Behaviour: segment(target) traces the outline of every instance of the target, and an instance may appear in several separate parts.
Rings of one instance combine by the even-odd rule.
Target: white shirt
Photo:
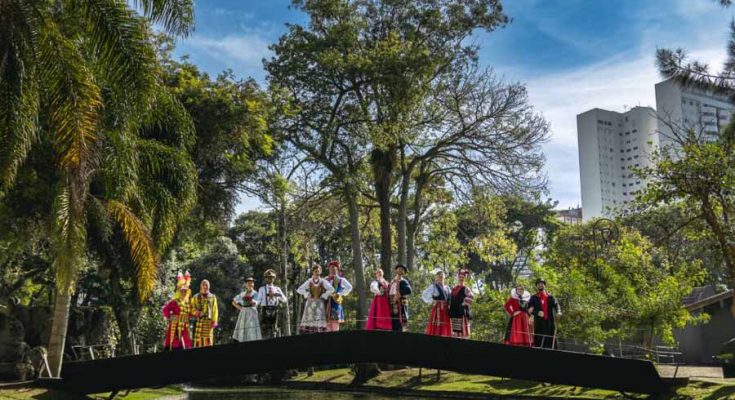
[[[308,299],[310,295],[309,287],[312,283],[315,285],[320,285],[326,290],[322,293],[321,298],[325,300],[329,298],[330,295],[334,293],[334,289],[330,283],[324,279],[320,277],[318,281],[314,281],[310,278],[302,284],[296,291],[303,296]]]
[[[434,297],[440,295],[439,290],[436,283],[433,283],[423,291],[422,295],[422,299],[426,304],[430,304],[434,302]],[[445,299],[449,300],[448,299],[451,291],[448,285],[441,284],[444,291]]]
[[[249,292],[251,293],[242,292],[235,296],[233,299],[234,302],[242,306],[249,306],[251,305],[246,304],[244,298],[246,296],[250,295],[252,299],[252,301],[251,306],[256,308],[259,303],[258,301],[259,297],[259,293],[255,291]]]
[[[272,284],[268,284],[259,288],[258,293],[258,300],[261,305],[266,306],[276,306],[287,301],[287,299],[280,288]],[[272,293],[274,296],[268,296],[268,293]]]
[[[370,290],[373,294],[378,295],[382,295],[381,288],[381,284],[377,280],[373,280],[370,285]],[[386,281],[385,281],[388,285],[389,286],[391,285]]]
[[[336,293],[344,297],[348,295],[353,289],[352,285],[343,277],[339,277],[340,281],[340,288],[338,292]],[[335,280],[334,279],[330,280],[329,277],[325,280],[328,282],[334,287],[335,286],[331,283]]]

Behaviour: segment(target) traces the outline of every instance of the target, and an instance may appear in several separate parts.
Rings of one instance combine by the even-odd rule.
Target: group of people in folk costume
[[[474,298],[473,291],[465,284],[469,274],[468,270],[460,269],[457,274],[457,284],[452,288],[445,284],[445,272],[440,270],[435,271],[435,281],[425,289],[422,295],[422,300],[428,304],[432,304],[430,316],[424,332],[429,335],[462,338],[469,338],[471,333],[471,318],[470,307]]]
[[[340,330],[340,324],[344,323],[344,312],[342,304],[344,297],[350,294],[352,290],[352,286],[342,273],[339,261],[333,260],[327,264],[328,273],[327,277],[321,277],[322,269],[318,264],[313,265],[311,271],[312,276],[295,291],[305,298],[304,308],[299,328],[300,333],[334,332]]]
[[[517,346],[535,347],[552,349],[556,347],[556,333],[555,314],[561,316],[561,309],[559,304],[553,296],[547,292],[545,279],[536,279],[537,294],[532,295],[524,289],[523,285],[518,284],[511,291],[511,296],[505,303],[504,308],[509,317],[504,343]]]
[[[218,309],[216,296],[210,292],[210,282],[202,279],[199,292],[192,297],[190,287],[191,277],[188,272],[182,276],[181,272],[177,276],[177,289],[173,297],[162,309],[163,316],[168,322],[168,327],[164,341],[164,347],[171,350],[176,349],[185,349],[195,347],[213,346],[214,330],[217,326],[218,316]],[[194,334],[192,342],[191,330]]]
[[[210,291],[210,283],[206,280],[201,281],[199,293],[192,297],[190,288],[191,276],[188,272],[177,275],[177,289],[173,298],[161,309],[168,323],[163,347],[170,350],[212,346],[218,319],[217,297]],[[555,315],[561,315],[561,309],[555,298],[546,291],[546,282],[539,278],[536,282],[537,293],[532,295],[519,284],[512,289],[504,308],[509,317],[504,342],[509,345],[545,348],[555,348],[556,330]],[[351,293],[352,286],[342,273],[339,260],[327,263],[328,275],[322,278],[322,268],[318,265],[312,266],[312,276],[295,291],[306,299],[298,333],[337,332],[344,321],[343,298]],[[471,306],[475,295],[466,283],[469,276],[469,270],[460,269],[457,274],[457,284],[451,289],[445,282],[445,273],[440,270],[435,271],[435,281],[424,290],[421,297],[424,302],[432,305],[425,333],[429,335],[462,338],[469,338],[471,333]],[[232,304],[239,312],[232,339],[239,342],[257,340],[279,336],[278,320],[279,306],[287,302],[287,298],[279,287],[275,286],[276,272],[271,269],[264,272],[265,285],[255,291],[254,278],[248,277],[241,292],[233,298]],[[376,269],[370,288],[373,295],[366,324],[366,330],[407,331],[409,318],[407,298],[413,292],[410,283],[406,278],[407,268],[400,264],[395,267],[392,281],[385,280],[382,269]]]
[[[168,324],[163,347],[168,350],[175,350],[210,346],[214,345],[214,330],[218,325],[219,316],[217,298],[210,290],[209,280],[202,280],[199,293],[191,297],[190,287],[191,277],[188,271],[177,275],[177,289],[172,299],[163,306],[162,312]],[[273,284],[276,277],[275,271],[268,269],[264,275],[266,284],[257,291],[254,290],[254,278],[248,277],[241,292],[233,298],[232,304],[239,312],[232,339],[239,342],[275,337],[279,335],[277,323],[279,305],[286,302],[287,298],[279,288]],[[259,316],[258,308],[261,312]]]
[[[409,316],[407,302],[407,297],[411,295],[412,291],[410,283],[406,278],[407,269],[403,264],[399,264],[394,267],[394,272],[393,279],[389,282],[383,278],[384,272],[380,269],[376,269],[374,273],[375,280],[371,282],[370,289],[374,296],[371,302],[366,323],[366,330],[384,330],[400,332],[404,332],[408,330],[408,322]]]

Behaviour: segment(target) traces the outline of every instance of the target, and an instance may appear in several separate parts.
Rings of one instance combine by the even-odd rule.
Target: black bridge
[[[669,384],[660,377],[652,362],[561,351],[516,347],[496,343],[431,336],[421,334],[372,331],[348,331],[294,336],[189,350],[64,363],[61,379],[40,379],[38,385],[84,394],[158,386],[282,370],[341,364],[364,363],[393,364],[551,383],[635,393],[655,394],[667,391]]]

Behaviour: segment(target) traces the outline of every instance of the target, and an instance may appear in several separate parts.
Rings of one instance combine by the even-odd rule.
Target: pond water
[[[379,394],[365,393],[349,393],[329,391],[291,390],[287,389],[271,388],[265,388],[260,387],[256,388],[210,389],[193,389],[188,392],[187,400],[239,400],[262,399],[313,400],[353,400],[357,399],[364,400],[410,399],[414,400],[431,399],[429,398],[396,396]]]

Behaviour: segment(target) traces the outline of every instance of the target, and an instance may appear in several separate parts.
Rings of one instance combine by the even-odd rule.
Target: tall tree
[[[149,22],[157,22],[172,33],[186,35],[192,23],[192,2],[142,0],[137,2],[144,14],[143,19],[123,0],[97,0],[85,1],[63,0],[44,2],[25,0],[0,1],[0,131],[0,171],[3,187],[11,187],[19,168],[33,147],[41,142],[50,144],[59,171],[63,173],[56,188],[54,210],[53,249],[58,288],[49,351],[52,374],[59,375],[76,269],[82,260],[86,239],[85,219],[90,190],[90,177],[103,160],[100,143],[106,138],[123,146],[125,137],[137,131],[141,117],[156,99],[155,56],[149,38]],[[135,260],[154,264],[152,248],[142,235],[141,225],[135,222],[124,202],[107,202],[107,211],[123,225]]]
[[[735,212],[735,169],[722,166],[735,165],[735,124],[730,123],[716,140],[708,140],[700,132],[671,125],[675,145],[663,147],[654,158],[655,164],[637,172],[651,182],[637,197],[637,201],[649,208],[655,208],[663,204],[681,203],[685,208],[701,210],[698,214],[708,227],[717,243],[728,272],[730,282],[735,284]]]
[[[399,255],[406,246],[406,261],[412,267],[415,251],[413,244],[423,211],[428,205],[423,197],[427,185],[441,182],[459,199],[470,200],[478,187],[497,194],[512,193],[530,197],[546,189],[546,181],[541,170],[544,162],[541,145],[548,138],[548,124],[529,104],[525,87],[518,83],[507,83],[497,78],[491,70],[478,70],[474,64],[469,64],[454,71],[436,83],[432,89],[430,99],[421,114],[421,123],[411,141],[400,146],[400,183],[397,224]]]
[[[426,0],[412,1],[343,0],[339,1],[294,1],[295,5],[310,16],[309,28],[294,26],[275,48],[277,57],[281,59],[279,50],[287,50],[294,54],[296,46],[310,46],[310,53],[300,52],[298,59],[320,84],[339,101],[341,107],[335,107],[340,113],[331,113],[330,123],[345,131],[352,131],[355,141],[369,157],[372,185],[380,210],[381,232],[381,268],[390,269],[392,261],[391,200],[401,138],[412,134],[416,110],[421,107],[433,82],[456,65],[475,58],[476,48],[464,41],[475,29],[492,30],[508,21],[498,0],[475,0],[464,2]],[[293,67],[289,72],[298,71]]]

